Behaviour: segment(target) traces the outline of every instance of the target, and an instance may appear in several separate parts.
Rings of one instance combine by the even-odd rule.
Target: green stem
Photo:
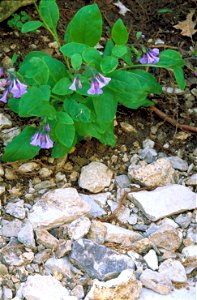
[[[132,68],[141,67],[150,67],[161,68],[165,68],[163,67],[158,65],[152,64],[136,64],[136,65],[121,67],[123,68],[119,68],[119,70],[122,70],[131,68],[132,70]]]

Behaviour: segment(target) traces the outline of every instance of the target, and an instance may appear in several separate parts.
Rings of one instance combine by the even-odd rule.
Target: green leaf
[[[57,112],[56,116],[57,120],[57,122],[63,124],[70,125],[74,124],[73,120],[69,115],[68,113],[64,112],[60,111],[62,112]]]
[[[99,97],[93,97],[92,99],[94,107],[96,114],[96,119],[97,119],[99,123],[110,123],[114,118],[116,114],[117,106],[117,101],[111,91],[106,88],[104,93],[103,94],[98,96]]]
[[[161,54],[159,55],[160,59],[158,63],[156,65],[160,67],[167,68],[173,68],[177,66],[182,67],[183,67],[185,63],[180,54],[180,53],[174,50],[173,50],[167,49],[169,50],[165,50],[159,53]]]
[[[112,54],[117,57],[123,57],[126,53],[127,55],[128,50],[127,46],[123,45],[115,45],[113,49],[112,50]]]
[[[88,48],[86,51],[85,49],[82,55],[85,62],[90,65],[97,68],[99,65],[101,60],[101,56],[99,52],[99,51],[94,48]]]
[[[95,46],[99,41],[101,37],[102,31],[102,17],[99,9],[97,5],[98,4],[92,4],[81,8],[75,15],[68,25],[65,33],[65,37],[64,38],[66,43],[73,42],[82,43],[91,46]]]
[[[11,162],[19,160],[26,160],[31,159],[39,152],[40,148],[41,147],[33,146],[30,143],[31,138],[35,133],[37,131],[36,128],[30,127],[31,126],[24,128],[25,129],[8,144],[2,157],[3,162]]]
[[[117,68],[118,64],[118,59],[114,57],[110,56],[104,56],[102,60],[101,59],[101,63],[100,66],[103,73],[105,74],[109,73],[113,71]]]
[[[22,33],[26,33],[32,31],[33,31],[39,28],[43,25],[43,23],[39,21],[28,21],[27,23],[23,24],[21,31]]]
[[[28,84],[29,83],[31,84],[32,81],[37,84],[39,85],[43,85],[47,83],[49,78],[49,71],[48,67],[42,58],[37,57],[33,57],[29,60],[28,65],[27,67],[26,65],[25,71],[23,74]],[[30,82],[28,82],[28,79],[31,79]]]
[[[174,70],[174,75],[176,79],[176,81],[180,89],[184,90],[186,85],[186,82],[184,76],[184,72],[182,67],[177,67],[179,66],[175,67],[174,66],[173,72]]]
[[[129,72],[134,75],[140,82],[141,86],[142,89],[148,93],[160,94],[162,92],[162,88],[160,84],[156,81],[154,76],[147,72],[143,70],[139,69],[136,69]]]
[[[32,116],[47,117],[53,119],[56,115],[56,111],[54,107],[49,103],[50,93],[50,87],[48,86],[41,86],[37,87],[33,86],[33,87],[29,88],[26,94],[23,95],[20,100],[19,109],[19,116],[22,117],[28,117]]]
[[[82,55],[83,51],[88,48],[88,46],[84,44],[81,43],[71,42],[69,43],[68,43],[64,45],[60,48],[60,50],[63,54],[64,55],[70,58],[73,56],[71,55],[78,54]]]
[[[103,56],[111,56],[112,54],[112,50],[114,46],[114,44],[112,40],[110,39],[109,39],[106,44],[104,49]]]
[[[81,67],[82,61],[82,57],[81,55],[76,53],[77,54],[73,54],[71,58],[71,64],[74,70],[79,70]]]
[[[69,125],[58,122],[56,125],[55,129],[55,133],[58,140],[61,144],[68,148],[72,147],[75,136],[75,127],[73,125]]]
[[[65,77],[64,77],[60,79],[55,85],[52,90],[52,93],[59,95],[63,95],[61,96],[67,95],[73,93],[73,91],[69,89],[70,85],[72,84],[69,78]]]
[[[77,102],[78,101],[74,99],[74,95],[71,99],[65,99],[64,103],[64,107],[65,111],[69,113],[69,114],[73,119],[74,121],[79,122],[83,122],[85,123],[90,122],[91,118],[91,112],[89,108],[84,104]]]
[[[120,19],[118,19],[115,23],[112,28],[112,38],[114,42],[118,45],[123,45],[127,43],[128,41],[129,34],[126,27],[125,26],[122,20]]]
[[[56,5],[56,0],[49,0],[51,1],[45,0],[41,0],[40,2],[39,9],[39,13],[42,19],[50,29],[56,36],[56,29],[59,18],[59,11],[57,3]]]
[[[20,99],[12,98],[10,100],[9,98],[8,104],[9,108],[14,112],[18,114],[19,112],[19,107]]]
[[[70,149],[66,147],[62,144],[60,142],[56,141],[52,150],[52,157],[55,158],[60,158],[66,155],[70,150]]]

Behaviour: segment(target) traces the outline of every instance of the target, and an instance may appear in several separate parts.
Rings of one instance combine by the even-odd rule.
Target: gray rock
[[[84,298],[85,295],[83,286],[78,284],[78,285],[75,286],[73,290],[72,288],[71,295],[77,297],[78,300],[79,298],[79,300]]]
[[[91,224],[90,220],[86,217],[81,217],[71,222],[68,226],[68,234],[71,239],[76,240],[84,237],[89,231]]]
[[[27,247],[31,248],[35,248],[35,242],[33,228],[30,222],[28,221],[26,221],[23,225],[18,233],[17,237],[19,241]]]
[[[46,230],[44,229],[38,229],[35,231],[36,235],[36,239],[37,243],[42,245],[47,248],[54,249],[52,250],[57,249],[58,245],[58,240],[51,234]]]
[[[128,219],[128,223],[131,225],[135,225],[136,224],[138,219],[138,215],[135,213],[131,213]]]
[[[122,271],[126,269],[134,269],[134,263],[132,259],[125,255],[122,255],[104,246],[99,245],[91,240],[85,239],[81,239],[74,242],[72,250],[70,257],[71,262],[85,272],[92,278],[96,278],[100,280],[106,280],[114,277],[118,275]]]
[[[146,149],[141,149],[139,152],[139,157],[148,163],[151,163],[155,161],[157,157],[157,153],[154,149],[150,148],[144,148]]]
[[[4,129],[5,128],[10,128],[12,125],[12,123],[10,119],[2,113],[0,113],[0,130]]]
[[[17,170],[17,172],[21,173],[22,174],[30,173],[34,172],[40,168],[38,163],[34,162],[27,162],[29,163],[25,163],[21,165],[20,166]]]
[[[190,177],[187,179],[185,183],[188,185],[192,186],[196,186],[197,184],[197,173],[195,174],[194,174]]]
[[[88,234],[88,239],[90,239],[94,241],[99,244],[103,244],[105,242],[106,232],[107,231],[106,226],[103,224],[104,223],[96,220],[93,220],[91,224],[90,230]]]
[[[122,175],[116,176],[115,179],[116,184],[118,187],[119,188],[125,188],[129,187],[129,186],[131,183],[127,175],[123,174]]]
[[[167,158],[171,163],[174,169],[181,171],[187,171],[188,167],[188,163],[182,159],[177,156],[171,156]]]
[[[20,245],[12,245],[14,246],[9,245],[1,249],[0,258],[2,262],[9,266],[21,266],[30,264],[33,260],[34,256],[33,252],[25,252],[23,247],[21,247],[21,243]]]
[[[64,276],[72,277],[72,273],[71,268],[72,270],[72,265],[69,261],[67,257],[62,258],[58,259],[54,257],[50,258],[45,262],[44,267],[45,270],[47,275],[54,275],[58,273],[63,275]]]
[[[133,201],[135,205],[139,207],[149,220],[156,221],[167,216],[183,212],[183,211],[195,209],[197,207],[196,200],[196,194],[186,187],[181,185],[173,184],[175,185],[170,185],[163,187],[156,188],[154,191],[142,191],[134,193],[129,193],[128,198]]]
[[[21,7],[34,3],[34,1],[32,0],[22,0],[20,1],[9,0],[5,1],[1,1],[0,4],[0,22],[4,21],[6,19],[10,16],[17,10]]]
[[[155,142],[149,139],[147,139],[143,141],[143,146],[144,150],[146,148],[152,149],[151,148],[153,149],[155,144]]]
[[[181,226],[182,228],[186,228],[190,225],[192,218],[192,213],[190,212],[186,214],[181,214],[177,217],[175,218],[175,222]]]
[[[19,201],[13,202],[9,202],[5,207],[5,211],[6,213],[11,215],[15,217],[20,219],[24,219],[26,215],[26,211],[24,207],[24,200],[16,199]]]
[[[88,213],[90,209],[87,203],[80,198],[78,194],[76,189],[72,188],[60,188],[62,189],[57,189],[50,191],[43,195],[41,199],[37,201],[37,203],[32,207],[32,211],[29,213],[28,218],[32,224],[34,228],[39,227],[47,228],[49,229],[54,228],[60,225],[71,222],[81,216]]]
[[[78,181],[80,187],[88,190],[93,193],[97,193],[101,191],[106,187],[110,185],[113,174],[113,173],[107,166],[102,163],[98,162],[91,162],[89,165],[82,167],[81,172],[79,179],[79,183]]]
[[[172,283],[168,276],[166,276],[157,272],[153,271],[149,269],[147,269],[143,271],[141,277],[140,275],[140,280],[145,287],[150,289],[160,294],[165,295],[169,294],[173,288]],[[158,299],[160,299],[159,297]]]
[[[5,286],[3,286],[3,300],[12,300],[13,299],[12,290],[9,288]]]
[[[183,283],[187,282],[187,278],[185,270],[183,266],[180,261],[171,259],[168,259],[161,263],[159,267],[159,272],[167,276],[173,282],[179,283]]]
[[[52,250],[50,249],[46,249],[42,251],[35,254],[33,262],[36,264],[43,264],[50,258]]]
[[[8,221],[3,219],[2,222],[2,227],[1,232],[4,237],[17,237],[18,234],[22,226],[22,222],[20,220],[16,219],[12,221]]]
[[[5,146],[6,146],[12,141],[14,137],[18,136],[20,134],[21,130],[19,127],[13,127],[9,129],[3,129],[0,133],[0,135],[3,140]]]
[[[99,217],[106,214],[106,211],[101,207],[100,206],[93,198],[92,195],[79,194],[80,198],[89,204],[90,208],[89,216],[94,217],[94,218]]]

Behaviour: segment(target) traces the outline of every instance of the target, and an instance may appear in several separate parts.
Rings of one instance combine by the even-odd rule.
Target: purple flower
[[[9,90],[7,90],[9,89],[5,90],[1,98],[0,97],[0,101],[5,102],[3,103],[7,103],[7,99]]]
[[[144,54],[140,60],[140,63],[143,64],[156,64],[159,60],[159,49],[157,48],[156,48],[149,50],[145,55]]]
[[[99,87],[102,88],[107,85],[108,85],[109,81],[110,83],[111,78],[105,77],[101,74],[99,72],[98,74],[95,78],[99,84]]]
[[[17,78],[13,80],[13,85],[11,89],[10,90],[10,91],[13,95],[13,97],[18,98],[19,98],[24,94],[25,94],[27,89],[27,85],[23,84],[22,84]]]
[[[97,94],[101,94],[103,93],[102,88],[107,85],[108,85],[109,81],[110,83],[111,78],[104,77],[102,74],[98,73],[98,75],[92,79],[91,87],[90,88],[87,92],[87,93],[92,95]]]
[[[82,84],[80,80],[76,77],[75,77],[73,82],[69,88],[70,89],[74,91],[76,91],[76,83],[80,89],[82,88]]]
[[[53,147],[53,142],[50,138],[48,133],[46,133],[50,131],[50,129],[49,124],[46,124],[44,128],[43,128],[41,132],[36,132],[31,139],[31,140],[30,144],[34,146],[38,146],[42,148],[43,149],[49,149]]]

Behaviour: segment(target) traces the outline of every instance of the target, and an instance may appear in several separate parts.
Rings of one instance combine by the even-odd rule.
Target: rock
[[[24,207],[24,200],[16,199],[19,201],[13,202],[9,202],[5,207],[5,211],[6,213],[11,215],[15,217],[20,219],[24,219],[26,215],[26,211]]]
[[[186,247],[185,246],[182,250],[182,253],[184,256],[183,260],[182,258],[182,263],[185,268],[186,272],[186,274],[190,274],[193,270],[197,269],[197,245],[191,245]]]
[[[88,190],[93,193],[97,193],[101,191],[106,187],[110,185],[113,174],[113,173],[107,166],[102,163],[98,162],[91,162],[89,165],[82,167],[81,172],[79,179],[79,185],[80,187]]]
[[[12,246],[8,245],[3,248],[0,253],[0,258],[2,262],[9,266],[21,266],[30,264],[33,260],[34,256],[33,252],[25,252],[23,247],[21,247],[21,243],[20,245],[14,245]]]
[[[93,220],[91,224],[90,230],[88,234],[88,239],[90,239],[94,241],[99,244],[103,244],[105,240],[106,232],[107,231],[106,226],[103,224],[104,223],[96,220]]]
[[[196,194],[186,187],[181,185],[173,184],[175,185],[170,185],[163,187],[156,188],[154,191],[142,191],[128,194],[128,199],[132,200],[135,205],[141,209],[148,219],[152,221],[156,221],[167,216],[180,213],[184,211],[195,209],[197,207],[196,200]]]
[[[13,138],[19,135],[21,131],[21,129],[17,127],[13,127],[10,129],[4,129],[0,132],[0,136],[2,137],[5,147],[6,146],[13,140]],[[0,3],[2,3],[1,1]]]
[[[187,179],[185,183],[188,185],[192,186],[196,186],[197,184],[197,173],[195,174],[194,174],[190,177]]]
[[[84,299],[84,295],[85,297],[83,286],[78,284],[78,286],[77,284],[73,290],[72,288],[71,295],[77,297],[77,299],[81,300],[79,299]]]
[[[190,212],[186,214],[181,214],[177,217],[175,218],[175,222],[181,226],[182,228],[186,228],[190,225],[192,218],[192,213]]]
[[[150,239],[146,238],[144,238],[131,244],[130,248],[134,251],[140,254],[142,254],[146,252],[152,247],[152,243],[151,243]]]
[[[137,169],[132,166],[134,165],[131,165],[128,169],[128,175],[130,179],[139,183],[145,186],[152,187],[164,186],[175,182],[177,176],[175,171],[172,167],[171,163],[165,158],[160,158],[155,162],[151,164],[140,167]]]
[[[47,275],[54,275],[58,273],[58,274],[62,274],[64,276],[72,277],[72,273],[71,270],[72,266],[67,257],[62,258],[58,259],[54,257],[52,258],[50,258],[45,262],[44,267]]]
[[[93,198],[92,195],[79,194],[79,195],[82,199],[83,200],[89,204],[90,208],[89,216],[96,218],[106,214],[106,211],[102,208],[100,206]]]
[[[17,219],[16,219],[12,221],[8,221],[3,219],[1,224],[2,226],[2,227],[1,231],[3,236],[6,237],[17,237],[18,234],[22,226],[22,222]]]
[[[87,195],[90,197],[100,206],[103,208],[105,208],[108,199],[111,198],[111,194],[110,192],[106,192],[104,193],[100,193],[91,195]]]
[[[23,297],[27,300],[78,300],[76,299],[78,298],[69,296],[69,293],[67,289],[63,287],[59,281],[52,276],[44,276],[37,274],[33,276],[28,276],[27,280],[21,287],[17,294],[20,299]]]
[[[171,156],[167,158],[171,163],[173,168],[180,171],[187,171],[188,167],[188,163],[182,159],[177,156]]]
[[[165,275],[173,282],[179,283],[183,283],[187,282],[187,278],[185,270],[183,266],[180,261],[171,259],[168,259],[161,263],[159,267],[159,271],[160,273]]]
[[[123,174],[118,176],[117,177],[116,175],[115,180],[117,187],[123,189],[121,188],[126,188],[130,186],[131,183],[127,175]]]
[[[4,186],[0,186],[0,196],[4,194],[5,192],[5,187]],[[1,204],[0,206],[1,208]]]
[[[180,246],[182,242],[182,234],[173,227],[169,225],[162,225],[157,231],[153,233],[149,236],[150,241],[155,245],[160,248],[171,251],[176,251]]]
[[[81,216],[88,213],[90,209],[87,203],[82,200],[79,196],[76,189],[72,188],[60,188],[62,189],[57,189],[48,192],[42,196],[32,208],[32,210],[27,217],[32,224],[34,228],[38,227],[49,228],[47,229],[54,228],[60,225],[71,222]]]
[[[81,217],[71,222],[68,226],[68,234],[71,239],[76,240],[84,237],[89,231],[91,224],[90,220],[86,217]]]
[[[36,235],[36,240],[38,244],[42,244],[44,247],[55,250],[56,248],[57,250],[58,244],[58,240],[51,234],[46,230],[44,229],[38,229],[35,231]]]
[[[145,162],[150,163],[154,162],[156,160],[157,156],[157,152],[153,149],[149,148],[144,148],[146,149],[141,149],[139,152],[139,157],[145,161]]]
[[[147,269],[143,271],[140,277],[140,280],[145,287],[150,289],[160,294],[165,295],[169,294],[173,288],[172,283],[168,276],[166,276],[163,274],[153,271],[149,269]],[[160,299],[159,296],[158,299]]]
[[[53,172],[53,171],[45,167],[44,167],[40,169],[39,173],[40,177],[45,178],[49,177]]]
[[[185,247],[182,249],[182,253],[186,258],[191,257],[195,257],[193,258],[197,257],[197,245],[192,245]]]
[[[1,263],[0,264],[0,277],[2,277],[8,274],[8,270],[7,266]]]
[[[17,172],[21,173],[22,174],[30,173],[34,172],[40,168],[39,166],[40,165],[34,162],[27,162],[29,163],[25,163],[20,166],[17,170]]]
[[[71,262],[85,272],[92,278],[95,278],[101,280],[106,280],[114,277],[118,275],[122,271],[126,269],[134,269],[134,263],[132,259],[125,255],[122,255],[104,246],[99,245],[91,240],[85,239],[81,239],[74,242],[72,250],[70,257]]]
[[[13,299],[12,290],[9,288],[5,286],[3,286],[3,300],[12,300]]]
[[[26,221],[22,226],[19,232],[18,233],[17,237],[19,241],[25,245],[26,247],[31,248],[35,248],[35,242],[33,228],[30,222],[28,221]]]
[[[6,19],[10,16],[17,10],[21,7],[34,3],[34,0],[23,0],[19,1],[7,0],[5,1],[1,1],[0,4],[0,22],[4,21]]]
[[[120,244],[124,246],[131,246],[132,243],[136,241],[140,240],[143,238],[141,234],[134,232],[136,231],[129,230],[119,226],[109,223],[103,222],[104,227],[105,225],[106,230],[105,241],[110,242],[112,242]]]
[[[36,264],[43,264],[50,258],[52,250],[50,249],[46,249],[41,252],[36,253],[33,261]]]
[[[60,258],[64,256],[70,252],[71,252],[72,246],[72,241],[70,240],[59,240],[58,247],[56,251],[56,254],[57,258]]]
[[[155,143],[154,141],[149,139],[145,139],[142,144],[143,144],[143,148],[145,149],[146,148],[150,148],[151,149],[152,148],[153,150]]]
[[[93,285],[84,300],[137,300],[139,296],[141,291],[142,285],[140,281],[136,280],[133,270],[127,270],[121,271],[121,273],[117,278],[109,280],[105,282],[102,282],[98,280],[97,279],[93,281]]]
[[[158,259],[155,251],[151,249],[144,257],[144,259],[148,266],[149,267],[153,270],[157,270],[158,268]]]
[[[0,130],[4,129],[5,128],[10,128],[12,125],[12,123],[9,118],[2,113],[0,113]]]
[[[128,223],[131,225],[135,225],[137,223],[138,219],[138,215],[135,213],[131,213],[128,219]]]

